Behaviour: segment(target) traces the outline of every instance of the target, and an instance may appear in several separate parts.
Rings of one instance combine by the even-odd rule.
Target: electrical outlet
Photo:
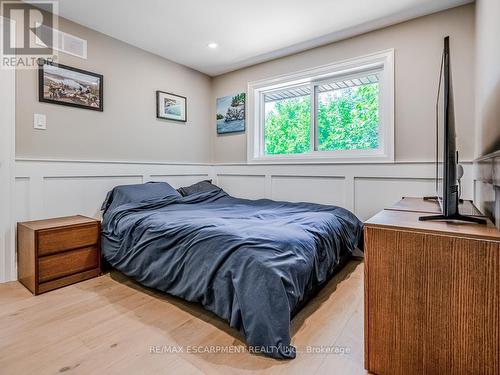
[[[36,114],[35,112],[34,117],[34,128],[40,130],[46,130],[46,115],[44,114]]]

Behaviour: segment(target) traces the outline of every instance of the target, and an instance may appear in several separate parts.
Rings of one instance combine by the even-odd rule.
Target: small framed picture
[[[187,121],[187,98],[182,96],[160,91],[156,91],[157,118],[185,122]]]
[[[76,68],[54,63],[50,63],[45,60],[39,60],[39,101],[56,104],[99,111],[103,111],[103,76],[101,75]]]

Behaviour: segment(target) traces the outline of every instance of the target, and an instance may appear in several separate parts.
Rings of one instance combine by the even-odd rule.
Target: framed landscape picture
[[[187,98],[182,96],[160,91],[156,91],[157,118],[185,122],[187,121]]]
[[[103,111],[103,76],[99,74],[94,73],[60,64],[50,63],[42,59],[39,63],[39,101],[99,111]]]
[[[216,99],[216,118],[217,134],[221,134],[239,132],[245,131],[245,93],[241,93],[236,95],[221,97]]]

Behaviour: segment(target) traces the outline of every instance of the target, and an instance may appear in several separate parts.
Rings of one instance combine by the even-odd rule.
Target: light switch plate
[[[42,130],[46,130],[46,115],[44,114],[39,114],[35,113],[34,116],[34,128],[37,129]]]

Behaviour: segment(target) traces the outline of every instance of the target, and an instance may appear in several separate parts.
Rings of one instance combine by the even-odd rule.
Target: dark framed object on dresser
[[[98,276],[101,272],[100,239],[100,220],[78,215],[60,218],[23,222],[19,222],[17,226],[17,244],[18,280],[35,295]]]

